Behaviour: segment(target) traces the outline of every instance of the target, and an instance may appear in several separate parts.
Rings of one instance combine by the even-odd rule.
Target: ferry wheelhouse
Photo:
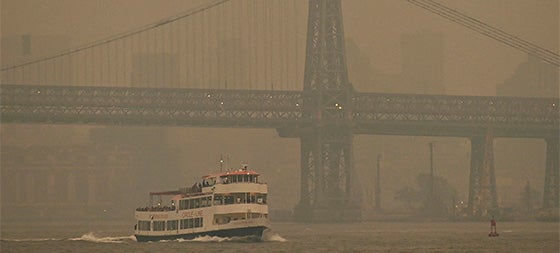
[[[216,236],[220,237],[251,236],[261,237],[265,229],[269,228],[267,197],[268,187],[266,183],[259,182],[259,175],[256,171],[248,170],[246,165],[241,169],[222,173],[203,176],[201,181],[195,183],[192,187],[180,188],[176,191],[150,192],[150,206],[137,208],[135,214],[136,221],[135,228],[135,236],[138,242],[145,241],[171,240],[180,238],[191,239],[201,236]],[[154,197],[158,198],[157,203],[153,202]]]

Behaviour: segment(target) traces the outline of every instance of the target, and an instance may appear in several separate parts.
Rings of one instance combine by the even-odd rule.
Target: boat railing
[[[227,182],[215,183],[218,184],[238,184],[242,183],[249,184],[247,183],[254,184],[259,184],[263,185],[264,184],[268,184],[265,182],[249,182],[243,181],[233,182],[229,182],[225,181]]]
[[[224,180],[226,181],[218,182],[211,182],[213,183],[208,182],[204,182],[196,184],[196,182],[193,186],[189,187],[183,187],[179,189],[183,194],[188,195],[190,196],[195,195],[198,193],[202,193],[202,188],[212,187],[218,184],[226,185],[227,184],[236,184],[245,183],[258,184],[263,185],[268,183],[264,182],[256,182],[238,181],[230,182],[232,181]]]
[[[147,211],[156,212],[173,211],[177,210],[175,206],[153,206],[151,207],[139,207],[135,210],[138,211],[142,211],[149,212]]]

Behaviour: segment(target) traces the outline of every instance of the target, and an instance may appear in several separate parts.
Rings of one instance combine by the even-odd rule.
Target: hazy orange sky
[[[343,0],[343,11],[346,36],[354,41],[367,55],[375,69],[383,73],[399,73],[401,64],[400,36],[404,33],[412,33],[424,31],[443,33],[445,42],[444,55],[444,82],[447,94],[468,95],[495,95],[495,86],[502,82],[514,72],[519,64],[526,60],[526,54],[440,17],[403,0]],[[68,37],[70,46],[74,47],[151,23],[176,14],[209,0],[97,0],[93,1],[77,0],[1,0],[1,23],[2,35],[60,35]],[[537,1],[521,0],[478,0],[460,1],[438,0],[438,2],[446,5],[547,49],[558,52],[558,10],[559,5],[557,0],[541,0]],[[302,8],[306,8],[306,1],[301,0]],[[303,24],[301,32],[306,30]]]
[[[345,35],[355,43],[367,57],[376,72],[389,75],[401,73],[401,35],[422,32],[441,32],[444,39],[444,83],[447,94],[460,95],[495,95],[496,86],[512,75],[519,65],[527,59],[526,54],[440,17],[403,0],[342,0]],[[68,38],[68,43],[64,46],[74,47],[134,29],[183,12],[209,0],[1,0],[1,36],[22,35],[53,35]],[[293,173],[297,173],[297,139],[279,138],[273,130],[168,128],[170,144],[185,148],[185,152],[194,158],[193,164],[205,163],[213,165],[220,151],[232,152],[235,159],[247,159],[256,164],[276,168],[291,168]],[[435,0],[446,5],[547,49],[558,52],[559,47],[558,0]],[[426,143],[437,139],[425,137],[410,137],[360,136],[356,141],[356,169],[366,171],[374,162],[372,154],[383,153],[386,167],[390,169],[386,174],[386,184],[393,188],[386,189],[385,194],[395,191],[403,182],[414,183],[416,172],[429,167]],[[512,201],[528,179],[538,190],[542,189],[545,147],[543,140],[530,140],[529,144],[516,140],[498,140],[495,145],[496,169],[501,198],[508,194],[508,201]],[[436,166],[440,175],[459,188],[464,197],[468,192],[469,140],[459,138],[449,139],[439,138],[436,147]],[[10,144],[28,145],[42,138],[41,144],[63,145],[73,141],[86,143],[90,126],[40,126],[40,132],[37,125],[13,125],[13,129],[21,131],[19,135],[4,130],[3,143]],[[305,39],[307,0],[292,0],[302,7],[298,13],[303,16],[296,21],[300,23],[299,36]],[[285,207],[292,206],[297,200],[297,187],[289,187],[292,194],[286,201]],[[292,151],[284,157],[279,157],[275,149]],[[238,138],[245,145],[254,148],[238,149]],[[221,138],[231,140],[231,146],[220,144]],[[187,147],[197,146],[195,156]],[[53,49],[53,53],[67,49],[60,47]],[[364,173],[364,178],[373,178],[372,174]],[[511,177],[513,170],[519,173]]]

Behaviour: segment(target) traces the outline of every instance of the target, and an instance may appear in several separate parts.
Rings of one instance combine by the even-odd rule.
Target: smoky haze
[[[82,218],[86,217],[132,219],[134,208],[147,204],[149,191],[170,190],[189,185],[206,173],[217,172],[220,155],[226,157],[228,167],[237,167],[244,162],[260,172],[270,188],[270,209],[280,217],[290,212],[299,200],[299,139],[282,138],[272,129],[237,129],[169,127],[1,124],[2,221],[26,221],[28,213],[16,211],[35,202],[61,211],[32,213],[40,219]],[[524,53],[477,33],[404,1],[382,0],[343,0],[343,13],[349,78],[357,91],[399,93],[456,95],[559,97],[558,68],[528,56]],[[2,66],[9,66],[24,60],[49,55],[152,23],[207,2],[174,0],[158,1],[143,0],[51,1],[27,0],[3,0],[1,4]],[[364,209],[372,209],[377,154],[381,154],[381,203],[383,208],[395,212],[405,212],[407,207],[394,197],[403,187],[417,188],[417,175],[430,172],[428,143],[434,143],[434,172],[457,190],[457,200],[467,200],[470,159],[470,142],[463,138],[442,138],[411,136],[385,136],[357,135],[354,139],[355,171],[359,178],[358,189],[364,197]],[[559,3],[554,0],[531,1],[515,0],[437,1],[554,52],[559,51]],[[288,43],[271,45],[289,52],[281,65],[283,71],[294,69],[287,77],[272,65],[263,67],[247,58],[240,67],[233,61],[223,63],[223,72],[231,79],[254,82],[254,89],[270,89],[273,82],[276,89],[302,89],[305,53],[307,2],[292,0],[294,13],[270,8],[270,14],[281,12],[294,18],[286,20],[286,26],[296,30],[282,29]],[[499,202],[501,206],[517,206],[527,181],[542,194],[545,163],[545,141],[540,139],[496,139],[494,143],[494,157]],[[212,42],[227,52],[234,51],[241,57],[246,53],[258,59],[279,53],[268,48],[268,44],[252,44],[254,51],[247,47],[240,49],[245,39]],[[166,75],[142,76],[142,62],[158,61],[158,56],[146,54],[135,59],[137,73],[129,73],[131,86],[170,77]],[[263,15],[255,18],[253,25],[259,32],[271,21]],[[21,36],[31,37],[31,52],[23,50]],[[264,41],[266,33],[259,33],[254,41]],[[212,82],[211,76],[205,72],[203,79]],[[239,1],[249,7],[252,1]],[[81,208],[77,213],[68,207]],[[92,186],[83,188],[88,182],[94,182]],[[74,170],[75,176],[64,175]],[[271,73],[264,75],[260,67]],[[229,70],[233,64],[237,70]]]

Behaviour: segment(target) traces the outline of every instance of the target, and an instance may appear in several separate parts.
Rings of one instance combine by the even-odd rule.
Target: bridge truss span
[[[234,127],[290,129],[294,130],[309,123],[303,116],[304,92],[298,91],[236,90],[161,88],[66,86],[65,86],[21,85],[1,85],[1,103],[2,122],[73,124],[77,123],[126,125],[135,124],[148,125]],[[493,127],[494,137],[521,137],[546,138],[558,134],[560,122],[559,100],[555,98],[526,98],[426,95],[367,93],[354,93],[351,97],[351,124],[355,134],[384,134],[442,136],[459,136],[470,137],[484,133],[486,128]]]
[[[425,135],[458,136],[470,137],[484,133],[484,129],[490,127],[494,129],[494,137],[523,137],[540,138],[558,134],[560,119],[559,107],[560,101],[556,98],[489,97],[473,96],[416,95],[404,94],[357,93],[353,99],[353,117],[356,133],[371,134],[397,134],[408,135],[412,134]]]
[[[198,89],[147,88],[117,87],[44,86],[22,85],[2,85],[1,92],[2,105],[1,109],[3,122],[37,123],[72,124],[78,123],[95,124],[132,125],[164,125],[228,127],[268,128],[280,128],[298,123],[301,118],[300,106],[302,101],[300,92],[288,91]]]

